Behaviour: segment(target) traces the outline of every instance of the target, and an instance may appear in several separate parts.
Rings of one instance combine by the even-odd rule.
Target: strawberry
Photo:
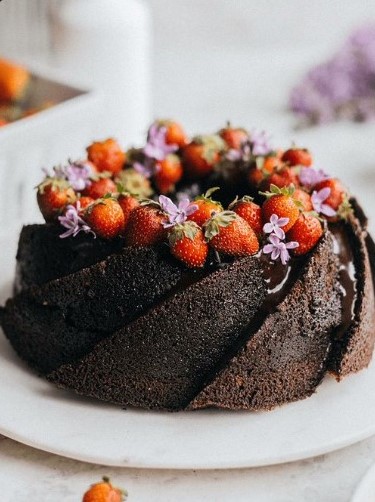
[[[289,220],[287,224],[282,228],[286,232],[291,229],[297,220],[300,212],[298,202],[294,200],[293,195],[295,190],[293,186],[286,188],[281,188],[271,185],[270,192],[262,193],[261,194],[267,197],[266,201],[263,203],[262,208],[263,221],[268,222],[273,214],[275,214],[280,218],[288,218]]]
[[[248,173],[248,180],[250,185],[256,187],[257,187],[263,182],[267,175],[263,172],[263,170],[255,166],[255,167],[250,168],[250,169]]]
[[[95,233],[100,237],[106,239],[112,239],[118,236],[124,229],[125,218],[121,207],[117,200],[109,196],[108,197],[100,198],[87,208],[84,214],[84,219]]]
[[[342,184],[337,178],[332,178],[321,181],[313,188],[318,192],[324,188],[330,188],[331,192],[327,199],[323,202],[333,208],[334,210],[338,210],[347,195],[347,191]]]
[[[309,150],[300,148],[293,148],[286,150],[282,156],[282,160],[292,166],[303,165],[301,166],[310,167],[312,164],[312,157]]]
[[[193,221],[202,227],[205,222],[211,217],[213,212],[219,212],[223,210],[222,206],[219,202],[212,200],[211,195],[219,188],[215,187],[210,189],[204,194],[195,198],[194,205],[198,206],[198,209],[188,217],[188,220]]]
[[[8,124],[9,122],[7,120],[0,118],[0,127],[2,127]]]
[[[187,136],[184,130],[180,124],[174,121],[170,120],[158,120],[158,124],[166,127],[165,143],[177,145],[181,148],[185,146],[188,142]]]
[[[131,195],[125,192],[126,193],[121,193],[118,198],[118,202],[124,214],[124,226],[125,228],[129,220],[131,212],[140,205],[138,199]]]
[[[37,188],[37,201],[41,212],[46,222],[53,222],[57,217],[68,204],[71,204],[75,201],[76,197],[74,190],[69,186],[68,182],[64,179],[47,177]]]
[[[218,134],[225,142],[230,149],[234,149],[239,150],[244,142],[249,141],[249,134],[245,129],[241,128],[232,128],[229,122],[226,127],[220,130]]]
[[[260,206],[253,202],[253,197],[245,196],[240,199],[236,198],[229,206],[228,209],[232,210],[241,217],[245,220],[258,236],[260,236],[262,232],[263,225],[262,218],[262,211]]]
[[[309,213],[303,212],[300,215],[297,221],[291,229],[287,233],[287,240],[296,241],[300,244],[294,251],[294,254],[298,256],[303,255],[312,250],[323,234],[323,231],[321,223],[317,217]]]
[[[154,207],[151,203],[147,205],[142,205],[131,212],[125,234],[125,238],[126,244],[140,247],[152,245],[163,241],[166,237],[166,230],[162,224],[167,220],[164,214],[158,207]]]
[[[88,206],[95,202],[95,201],[93,198],[85,196],[81,196],[73,205],[77,208],[79,203],[79,209],[80,207],[79,213],[81,214],[85,211]]]
[[[174,226],[168,236],[171,252],[174,256],[185,264],[189,268],[203,267],[207,258],[208,252],[208,245],[204,238],[203,230],[193,221],[188,221],[182,224],[178,224]]]
[[[193,139],[193,141],[184,147],[182,154],[183,159],[183,163],[187,173],[190,178],[199,178],[207,176],[213,171],[214,167],[220,160],[220,154],[225,148],[225,144],[221,137],[217,135],[213,135],[209,136],[199,136]]]
[[[299,188],[298,188],[294,190],[293,196],[294,200],[298,201],[300,204],[300,209],[304,211],[313,211],[313,207],[311,199],[311,197],[308,193],[303,190]]]
[[[126,161],[126,155],[119,145],[116,140],[110,138],[101,142],[95,142],[87,148],[88,158],[96,167],[99,172],[107,171],[114,175],[118,174],[122,169]]]
[[[210,246],[218,252],[224,253],[228,255],[237,257],[256,254],[259,250],[259,242],[254,232],[245,220],[232,211],[223,211],[212,216],[204,226],[205,236],[209,242]]]
[[[277,154],[273,154],[265,157],[264,156],[262,166],[263,171],[268,172],[266,173],[271,173],[277,169],[282,168],[283,164],[283,163],[280,158]]]
[[[116,193],[117,190],[116,185],[113,180],[107,177],[101,177],[93,181],[92,181],[91,185],[86,188],[83,192],[84,195],[90,197],[94,199],[102,198],[109,193],[111,194]]]
[[[178,156],[173,154],[168,154],[164,160],[158,161],[156,163],[156,173],[154,179],[156,186],[161,194],[165,194],[170,192],[174,190],[175,184],[181,179],[183,174],[183,170],[181,162]]]
[[[285,166],[279,169],[275,169],[273,173],[268,177],[262,185],[263,190],[269,190],[270,186],[274,185],[280,188],[287,187],[291,185],[298,186],[299,182],[299,179],[297,175],[291,168]]]
[[[269,176],[271,174],[277,169],[282,167],[283,164],[277,154],[273,154],[264,157],[260,156],[256,158],[256,165],[250,168],[248,175],[248,180],[251,186],[255,186],[257,187],[263,183],[265,190],[270,186],[266,184]]]
[[[0,102],[14,102],[19,100],[24,97],[25,92],[30,82],[31,78],[30,72],[24,67],[4,59],[0,59]]]
[[[83,496],[82,502],[123,502],[127,496],[126,492],[120,489],[113,486],[110,482],[109,478],[103,477],[102,482],[98,483],[92,485],[87,492]]]

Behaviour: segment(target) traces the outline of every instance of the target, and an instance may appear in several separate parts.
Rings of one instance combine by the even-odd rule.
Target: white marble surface
[[[174,116],[181,120],[190,131],[216,129],[229,118],[235,123],[271,130],[277,138],[292,138],[312,147],[320,164],[333,172],[341,175],[361,197],[368,212],[375,210],[373,192],[375,177],[375,126],[334,125],[317,130],[294,132],[291,128],[293,121],[285,111],[287,91],[299,75],[314,62],[326,56],[351,27],[375,14],[375,4],[363,1],[342,0],[309,2],[305,0],[258,2],[246,0],[150,0],[155,12],[154,116]],[[116,483],[128,489],[130,501],[221,501],[293,502],[297,501],[348,502],[355,487],[367,469],[375,460],[375,437],[350,447],[318,458],[295,463],[265,468],[228,471],[158,471],[108,468],[72,461],[25,447],[8,439],[0,438],[0,482],[1,500],[78,501],[87,487],[105,474],[110,475]]]

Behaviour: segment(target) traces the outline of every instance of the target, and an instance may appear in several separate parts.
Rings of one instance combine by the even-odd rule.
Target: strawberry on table
[[[287,163],[291,166],[295,166],[299,165],[309,167],[312,165],[312,158],[311,154],[308,149],[302,148],[293,148],[286,150],[282,156],[282,161]]]
[[[228,123],[226,127],[220,130],[218,134],[225,142],[230,149],[240,150],[242,144],[249,140],[249,135],[247,131],[243,128],[234,128]]]
[[[233,211],[245,220],[258,236],[261,236],[263,224],[262,219],[262,211],[260,206],[254,202],[252,197],[245,196],[240,199],[236,198],[229,206],[228,209]]]
[[[297,221],[287,234],[287,239],[298,242],[299,246],[294,251],[295,256],[303,255],[313,249],[323,234],[323,230],[322,225],[319,219],[311,213],[303,212],[300,215]]]
[[[95,203],[89,206],[84,213],[84,219],[96,235],[105,239],[111,239],[117,237],[123,232],[125,220],[123,211],[118,201],[110,196],[106,196],[95,201]]]
[[[213,171],[214,167],[219,161],[221,152],[225,150],[225,144],[221,137],[217,135],[208,135],[206,136],[198,136],[194,138],[192,142],[185,146],[182,153],[183,163],[187,173],[190,178],[201,178],[207,176]]]
[[[125,491],[115,487],[111,484],[109,478],[103,476],[103,480],[100,482],[92,485],[87,492],[83,496],[82,502],[123,502],[128,494]]]
[[[142,205],[131,212],[128,222],[125,234],[125,240],[127,245],[137,246],[140,247],[149,246],[164,241],[167,235],[167,232],[164,226],[166,222],[166,216],[159,207],[151,203],[146,205]]]
[[[187,221],[183,223],[173,226],[168,237],[172,255],[184,263],[188,268],[194,268],[203,267],[207,258],[209,248],[204,236],[202,229],[193,221]]]
[[[96,167],[99,172],[108,172],[114,175],[118,174],[122,169],[126,161],[126,154],[121,148],[116,140],[110,138],[101,142],[95,142],[87,148],[88,158]]]
[[[117,188],[116,185],[112,179],[108,177],[99,177],[99,179],[95,179],[83,192],[84,195],[93,199],[98,199],[104,197],[107,193],[113,194],[117,192]]]
[[[219,189],[218,186],[210,189],[204,194],[195,198],[194,205],[198,207],[195,212],[188,216],[188,220],[193,221],[202,227],[205,222],[212,216],[214,212],[219,212],[223,210],[222,206],[220,202],[214,201],[211,197],[213,193]]]
[[[56,220],[57,216],[62,213],[63,209],[69,204],[72,204],[76,198],[76,194],[65,179],[59,178],[47,177],[37,188],[37,201],[41,212],[46,221],[49,222]]]
[[[165,194],[170,192],[174,190],[175,184],[182,178],[183,172],[182,164],[179,157],[174,154],[168,154],[164,159],[156,162],[156,173],[154,177],[155,184],[158,189],[160,193]]]
[[[255,233],[245,220],[232,211],[223,211],[210,218],[204,226],[205,236],[211,247],[217,251],[228,255],[237,257],[256,254],[259,249],[259,243]]]
[[[297,220],[300,213],[298,201],[293,198],[293,195],[295,190],[293,186],[286,188],[281,188],[271,185],[270,192],[261,193],[267,197],[262,206],[263,221],[268,222],[272,215],[276,215],[280,218],[288,218],[288,223],[282,228],[286,232],[291,229]]]

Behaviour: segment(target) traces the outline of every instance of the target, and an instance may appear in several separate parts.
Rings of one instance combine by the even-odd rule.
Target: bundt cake
[[[87,148],[87,158],[54,168],[37,188],[37,201],[47,223],[23,227],[19,240],[14,295],[0,310],[1,328],[20,357],[39,373],[58,386],[84,395],[125,406],[171,410],[192,410],[210,407],[231,409],[264,410],[310,396],[328,372],[338,380],[369,365],[375,338],[374,274],[375,266],[375,245],[367,230],[367,219],[360,206],[339,180],[314,167],[310,151],[294,146],[284,151],[271,148],[267,134],[227,126],[215,134],[189,139],[178,122],[163,120],[151,124],[144,148],[125,150],[113,139],[94,143]]]

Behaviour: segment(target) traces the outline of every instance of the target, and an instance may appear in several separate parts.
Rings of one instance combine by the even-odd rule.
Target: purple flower
[[[281,240],[277,235],[271,234],[268,238],[270,244],[266,244],[263,248],[263,254],[271,254],[271,260],[275,261],[280,258],[283,265],[284,265],[289,261],[290,257],[288,250],[293,249],[299,247],[299,242],[291,241],[286,243]]]
[[[317,170],[313,168],[309,167],[302,167],[299,176],[301,183],[307,187],[313,187],[322,181],[330,178],[330,176],[325,173],[322,169]]]
[[[159,195],[159,202],[161,209],[165,212],[168,217],[168,221],[165,223],[163,223],[164,228],[168,228],[173,226],[177,224],[183,224],[187,219],[187,217],[194,213],[198,208],[197,204],[192,204],[188,198],[185,198],[179,201],[178,206],[169,198],[163,195]]]
[[[279,218],[276,214],[272,214],[271,219],[270,217],[270,222],[265,224],[263,228],[263,231],[268,234],[272,234],[276,235],[280,240],[285,239],[285,233],[283,229],[280,227],[283,227],[289,223],[289,218]]]
[[[312,204],[315,212],[322,214],[329,217],[332,217],[336,215],[336,211],[331,207],[327,204],[324,203],[331,193],[331,188],[325,187],[318,191],[314,191],[311,197]]]
[[[81,202],[77,201],[76,206],[70,205],[67,206],[67,209],[64,215],[58,217],[59,221],[64,228],[68,229],[64,233],[60,235],[60,238],[66,238],[71,236],[76,237],[77,234],[82,231],[85,233],[91,233],[96,238],[95,234],[86,222],[79,216],[80,207],[80,203]]]
[[[266,155],[271,152],[270,140],[269,135],[264,131],[253,131],[250,136],[251,138],[252,154],[255,156],[262,156]]]
[[[65,176],[72,188],[77,191],[82,191],[86,188],[91,185],[90,177],[93,173],[91,166],[87,162],[81,161],[74,162],[69,162],[69,164],[61,169]]]
[[[252,155],[251,150],[251,145],[249,141],[244,141],[239,149],[229,149],[227,153],[225,155],[226,159],[233,162],[240,161],[247,162],[250,160]]]
[[[178,150],[178,145],[174,144],[166,144],[166,136],[167,128],[157,123],[153,123],[149,129],[148,134],[146,146],[144,147],[143,152],[147,157],[152,158],[157,160],[161,160],[165,159],[167,155],[174,152]]]
[[[146,178],[148,178],[152,177],[155,172],[155,165],[154,160],[146,157],[143,163],[139,162],[134,162],[133,167],[137,172]]]

